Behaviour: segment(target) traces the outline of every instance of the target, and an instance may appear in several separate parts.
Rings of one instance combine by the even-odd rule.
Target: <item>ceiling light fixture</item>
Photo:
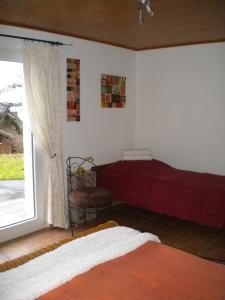
[[[142,14],[142,9],[140,8],[138,12],[138,20],[139,24],[143,24],[144,23],[143,12]]]
[[[143,24],[144,22],[143,10],[144,11],[146,11],[149,16],[153,16],[154,14],[151,8],[151,5],[150,0],[139,0],[140,6],[138,13],[138,20],[139,24]]]

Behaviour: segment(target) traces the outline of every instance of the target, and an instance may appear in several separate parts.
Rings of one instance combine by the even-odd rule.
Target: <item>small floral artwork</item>
[[[68,58],[67,61],[67,121],[80,121],[80,60],[78,59],[72,59]]]
[[[102,74],[101,81],[101,106],[104,108],[122,108],[125,106],[126,100],[125,92],[126,84],[126,77],[112,75]]]

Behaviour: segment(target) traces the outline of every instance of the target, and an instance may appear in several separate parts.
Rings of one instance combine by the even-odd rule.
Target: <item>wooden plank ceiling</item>
[[[82,38],[136,50],[158,48],[199,43],[214,42],[225,41],[225,0],[151,0],[152,8],[155,16],[151,17],[144,13],[144,25],[139,25],[137,17],[139,5],[139,0],[0,0],[0,23],[3,24],[36,29]]]

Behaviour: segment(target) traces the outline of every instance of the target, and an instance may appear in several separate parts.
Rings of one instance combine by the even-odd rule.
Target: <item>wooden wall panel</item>
[[[115,45],[136,50],[140,50],[147,49],[189,44],[221,41],[225,41],[225,0],[152,0],[152,8],[154,12],[154,16],[150,17],[144,14],[145,21],[143,25],[138,24],[137,16],[139,4],[138,0],[33,0],[0,0],[0,23],[5,24],[37,29],[101,42]]]

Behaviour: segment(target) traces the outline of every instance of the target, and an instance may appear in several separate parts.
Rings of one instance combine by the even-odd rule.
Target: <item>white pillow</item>
[[[122,160],[152,160],[152,156],[150,150],[148,149],[124,149],[122,155]]]

